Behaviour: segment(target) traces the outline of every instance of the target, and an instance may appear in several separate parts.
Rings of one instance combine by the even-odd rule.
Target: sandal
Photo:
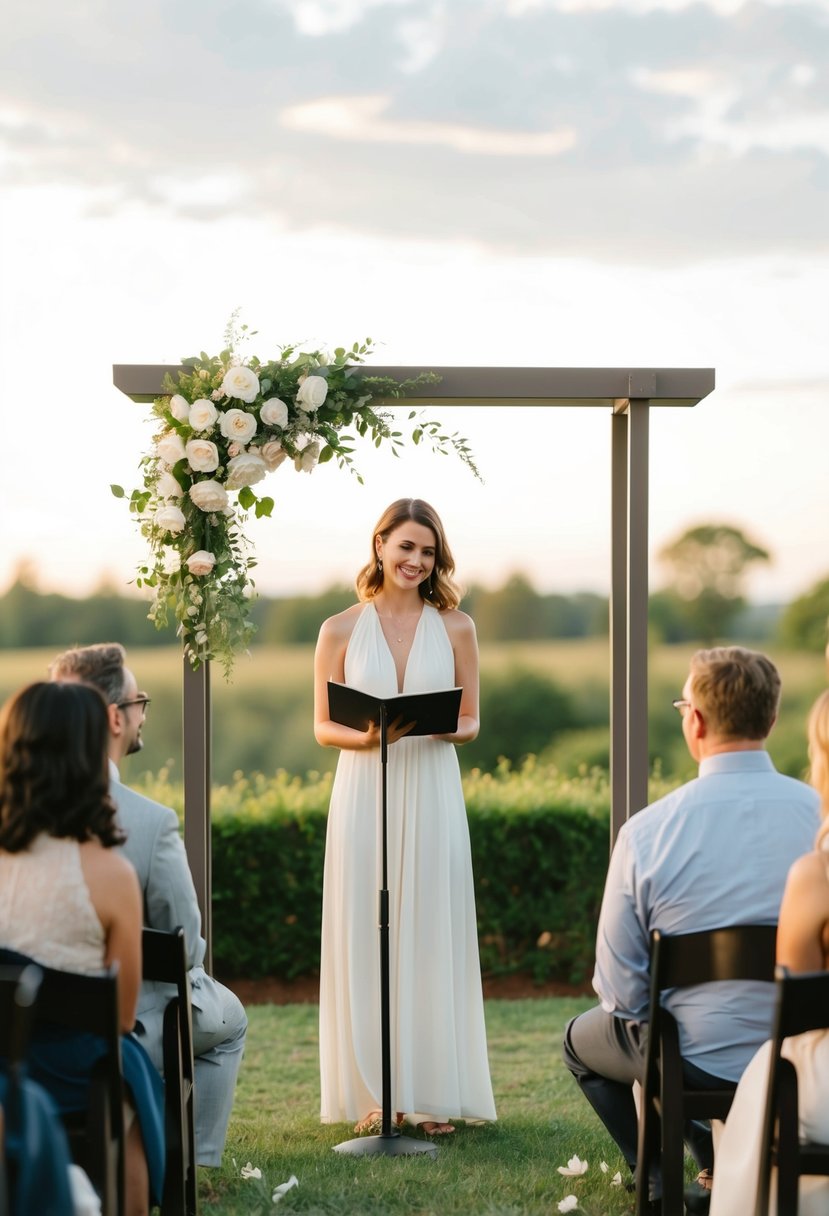
[[[382,1111],[375,1110],[370,1112],[353,1127],[356,1134],[368,1134],[379,1135],[382,1131]],[[398,1112],[393,1121],[398,1128],[403,1125],[403,1115]]]

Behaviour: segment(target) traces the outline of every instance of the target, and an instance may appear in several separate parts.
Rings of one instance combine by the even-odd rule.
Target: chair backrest
[[[739,925],[680,935],[665,935],[655,929],[651,935],[651,997],[666,989],[727,980],[764,980],[772,983],[774,976],[777,925]]]
[[[32,1016],[32,1010],[42,979],[42,970],[34,964],[0,966],[0,1058],[6,1061],[11,1073],[24,1061],[28,1043]]]
[[[45,968],[36,1008],[36,1026],[64,1028],[82,1034],[92,1034],[102,1039],[106,1050],[92,1070],[86,1116],[82,1128],[68,1127],[73,1150],[82,1152],[84,1168],[101,1196],[103,1214],[122,1212],[124,1191],[124,1153],[123,1088],[117,964],[113,964],[106,972],[92,975],[71,973]]]
[[[791,975],[782,965],[775,970],[777,997],[771,1047],[761,1155],[761,1171],[756,1212],[768,1213],[772,1162],[775,1145],[778,1168],[778,1212],[796,1212],[798,1207],[798,1177],[800,1172],[829,1174],[829,1145],[801,1145],[799,1133],[798,1089],[797,1071],[791,1061],[781,1056],[784,1039],[811,1031],[829,1029],[829,972],[824,971]],[[805,1152],[807,1159],[804,1166],[799,1160]]]
[[[167,1159],[161,1216],[198,1216],[198,1202],[194,1118],[194,1061],[191,999],[184,930],[179,926],[173,933],[144,928],[142,937],[143,979],[173,985],[176,990],[163,1012],[162,1052],[165,1083],[165,1114]]]

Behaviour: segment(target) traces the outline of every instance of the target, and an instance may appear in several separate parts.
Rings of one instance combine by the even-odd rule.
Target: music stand
[[[381,1030],[381,1084],[382,1088],[381,1131],[378,1135],[360,1136],[334,1146],[334,1152],[351,1155],[385,1155],[390,1156],[424,1154],[436,1156],[437,1145],[401,1134],[392,1124],[390,1013],[389,895],[388,885],[387,798],[388,721],[398,718],[416,723],[410,734],[417,735],[449,733],[456,729],[462,688],[419,694],[408,694],[387,698],[378,698],[346,685],[328,682],[329,716],[335,721],[365,732],[370,722],[379,722],[381,741],[380,751],[381,771],[381,855],[382,875],[379,896]]]

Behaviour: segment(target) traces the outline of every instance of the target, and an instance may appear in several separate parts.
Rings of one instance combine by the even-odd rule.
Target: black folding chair
[[[20,1108],[20,1081],[29,1039],[33,1005],[41,982],[41,971],[35,964],[10,966],[0,966],[0,1054],[7,1080],[5,1103],[0,1113],[2,1117],[2,1135],[0,1142],[0,1216],[8,1216],[16,1179],[16,1167],[5,1151],[7,1140],[16,1139],[22,1131],[17,1122]]]
[[[117,965],[98,975],[84,975],[42,968],[42,981],[36,1004],[34,1038],[40,1027],[58,1027],[99,1037],[104,1042],[105,1052],[92,1068],[86,1111],[63,1116],[73,1157],[85,1170],[101,1199],[102,1216],[123,1216],[124,1196],[124,1150],[123,1091]]]
[[[656,930],[651,933],[649,1026],[642,1085],[636,1179],[636,1216],[644,1216],[647,1208],[650,1166],[657,1157],[661,1160],[663,1216],[684,1216],[684,1130],[687,1120],[725,1119],[732,1102],[737,1083],[714,1089],[697,1089],[685,1082],[676,1021],[659,1001],[663,990],[728,980],[774,981],[776,926],[728,926],[706,932],[669,936]]]
[[[192,1015],[184,933],[182,927],[170,933],[144,928],[143,933],[143,979],[175,985],[176,991],[165,1008],[163,1022],[163,1068],[165,1084],[165,1125],[167,1150],[164,1188],[161,1209],[162,1216],[197,1216],[198,1206],[194,1122],[194,1071]]]
[[[798,1080],[795,1065],[781,1054],[784,1039],[810,1031],[829,1028],[829,972],[790,975],[784,967],[778,967],[776,972],[777,998],[764,1120],[760,1180],[756,1213],[768,1216],[772,1164],[777,1164],[777,1216],[797,1216],[799,1183],[800,1176],[829,1175],[829,1144],[801,1141],[799,1131]]]

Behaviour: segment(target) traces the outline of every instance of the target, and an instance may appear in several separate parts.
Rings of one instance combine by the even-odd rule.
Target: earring
[[[378,557],[377,560],[378,569],[381,574],[383,570],[383,564],[382,559]]]

